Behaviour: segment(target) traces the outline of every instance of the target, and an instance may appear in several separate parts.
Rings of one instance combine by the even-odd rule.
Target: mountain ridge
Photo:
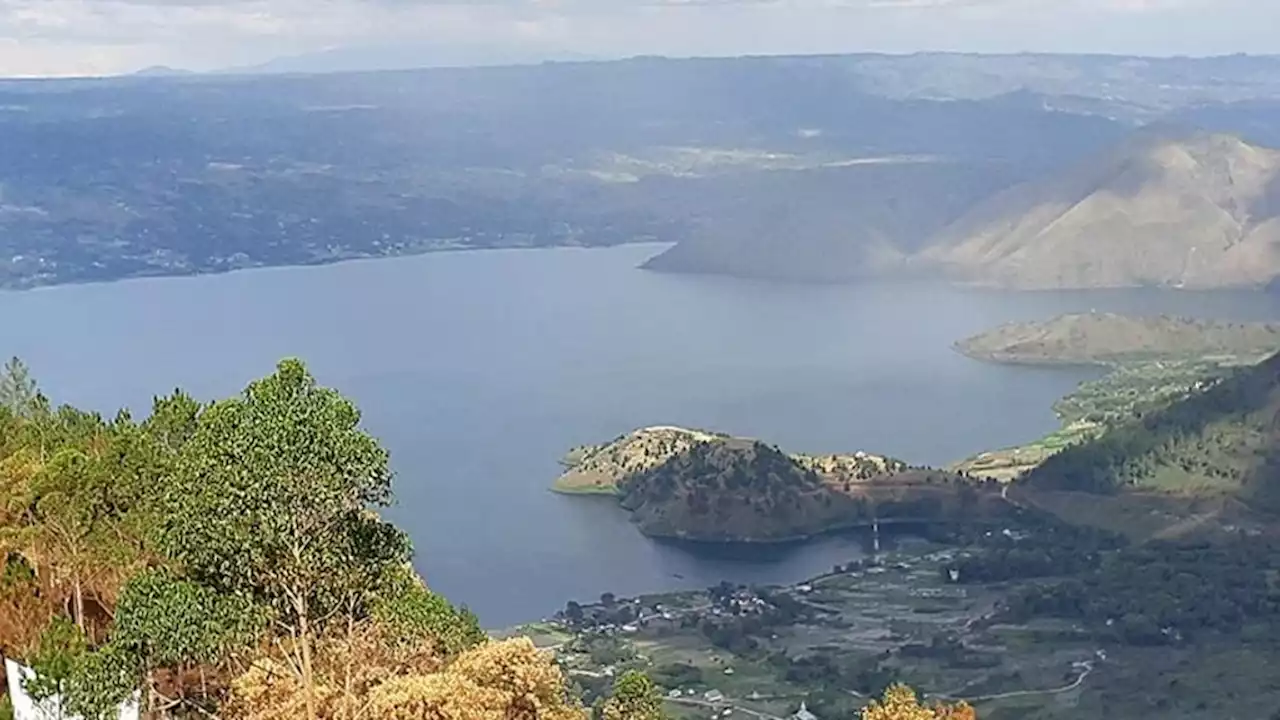
[[[1264,286],[1280,274],[1280,151],[1251,145],[1232,135],[1197,132],[1179,135],[1168,128],[1141,131],[1111,151],[1088,159],[1063,174],[1019,185],[992,196],[945,229],[915,261],[960,282],[1016,289],[1075,289],[1146,286],[1196,288]]]

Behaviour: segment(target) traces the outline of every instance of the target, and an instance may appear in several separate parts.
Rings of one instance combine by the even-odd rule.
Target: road
[[[754,710],[734,704],[734,700],[726,698],[717,703],[709,702],[692,698],[664,698],[667,702],[689,706],[699,707],[722,711],[726,709],[731,709],[735,712],[753,716],[762,720],[785,720],[787,719]]]
[[[929,694],[928,697],[957,701],[963,701],[971,703],[984,702],[1039,695],[1048,695],[1059,694],[1072,691],[1080,688],[1095,668],[1093,661],[1086,661],[1082,672],[1073,682],[1058,688],[1042,690],[1026,690],[980,696],[965,697],[952,694]]]

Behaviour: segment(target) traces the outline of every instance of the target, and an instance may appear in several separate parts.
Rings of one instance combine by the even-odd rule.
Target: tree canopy
[[[148,716],[328,720],[367,717],[585,720],[584,711],[567,695],[565,679],[552,660],[526,640],[491,642],[473,616],[428,589],[412,571],[408,537],[377,514],[392,501],[390,461],[382,445],[360,427],[360,411],[338,392],[320,386],[299,360],[286,360],[234,398],[203,404],[179,390],[155,400],[150,417],[139,423],[124,411],[111,420],[70,407],[51,408],[19,360],[7,365],[0,386],[0,652],[31,664],[40,679],[31,689],[38,697],[62,697],[65,710],[89,719],[111,717],[121,702],[139,691]]]

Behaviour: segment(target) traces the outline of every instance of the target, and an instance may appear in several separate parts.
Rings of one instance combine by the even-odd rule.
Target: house
[[[808,710],[806,704],[803,700],[797,712],[792,716],[793,720],[818,720],[817,716]]]

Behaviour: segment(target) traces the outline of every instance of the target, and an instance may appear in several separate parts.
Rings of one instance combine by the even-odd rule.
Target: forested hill
[[[36,388],[20,362],[10,363],[0,384],[0,655],[33,666],[38,678],[24,689],[39,700],[61,697],[66,717],[114,718],[121,702],[140,691],[143,717],[308,720],[427,718],[586,720],[557,665],[527,639],[489,641],[473,616],[427,589],[408,567],[412,551],[404,534],[375,512],[391,500],[391,477],[386,450],[360,427],[360,412],[339,393],[318,385],[300,362],[290,360],[237,396],[206,405],[181,392],[157,399],[151,416],[139,423],[123,412],[111,419],[70,407],[54,407]]]
[[[1128,488],[1176,492],[1237,494],[1262,507],[1280,509],[1280,354],[1257,365],[1241,369],[1210,388],[1111,429],[1097,439],[1063,450],[1029,473],[1025,480],[1036,488],[1112,492]]]

